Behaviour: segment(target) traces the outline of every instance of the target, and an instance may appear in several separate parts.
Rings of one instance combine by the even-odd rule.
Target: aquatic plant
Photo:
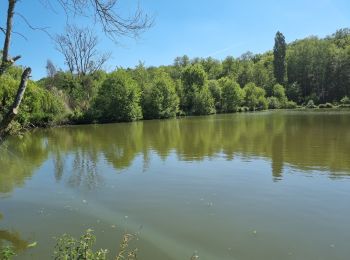
[[[97,250],[99,251],[94,252],[92,248],[96,240],[95,236],[92,234],[92,230],[88,229],[85,234],[81,236],[79,240],[78,240],[71,236],[67,234],[63,235],[57,239],[57,243],[54,250],[54,258],[58,260],[78,259],[95,260],[105,260],[108,250],[102,249]]]
[[[107,249],[100,249],[95,252],[93,248],[97,238],[93,234],[93,229],[89,229],[78,239],[77,239],[67,234],[63,234],[61,237],[57,238],[57,242],[54,251],[54,259],[57,260],[106,260],[109,252]],[[138,258],[136,254],[138,248],[130,250],[129,248],[130,241],[134,239],[136,235],[125,233],[119,246],[119,251],[114,260],[134,260]]]
[[[107,258],[109,251],[106,249],[102,249],[94,250],[94,246],[97,238],[93,234],[93,229],[89,229],[78,239],[77,239],[68,234],[64,234],[56,239],[56,244],[54,249],[53,258],[56,260],[106,260],[111,258]],[[137,255],[138,249],[136,248],[130,249],[130,243],[132,240],[137,239],[137,234],[124,233],[121,241],[119,245],[119,249],[117,254],[114,260],[138,260]],[[13,247],[7,246],[0,249],[0,260],[12,260],[16,254]],[[190,259],[193,260],[198,260],[199,258],[196,250]],[[27,246],[28,248],[37,246],[37,243],[35,242]]]
[[[7,246],[3,248],[0,248],[0,259],[3,260],[8,260],[12,259],[12,257],[16,255],[12,247],[8,246]]]
[[[122,240],[120,244],[119,251],[118,255],[116,256],[116,260],[120,260],[125,259],[130,260],[137,259],[137,255],[136,254],[137,252],[137,248],[132,250],[129,250],[129,245],[130,241],[134,239],[136,236],[132,234],[124,234]]]

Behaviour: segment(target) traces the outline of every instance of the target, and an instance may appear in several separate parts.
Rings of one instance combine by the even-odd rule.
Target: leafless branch
[[[20,17],[31,30],[38,30],[43,32],[49,36],[51,38],[52,38],[51,34],[48,31],[48,29],[51,27],[36,27],[31,24],[26,18],[25,16],[18,12],[15,13],[15,14]]]
[[[19,32],[14,31],[11,33],[21,36],[24,40],[28,41],[28,38],[26,36]],[[0,31],[4,33],[6,36],[6,32],[5,28],[1,27],[0,26]]]
[[[123,17],[115,11],[118,4],[118,0],[57,0],[67,14],[76,15],[90,16],[94,18],[101,26],[106,35],[113,39],[113,40],[117,41],[120,36],[125,36],[129,37],[136,38],[144,31],[149,28],[153,25],[153,18],[143,12],[143,11],[138,5],[137,9],[133,15],[129,17]]]
[[[101,54],[97,51],[98,40],[97,36],[94,35],[93,31],[88,28],[79,28],[75,26],[69,25],[66,27],[65,34],[57,35],[54,39],[56,45],[56,49],[61,53],[62,53],[65,59],[65,62],[71,72],[76,74],[80,76],[88,74],[100,69],[107,60],[109,59],[110,55],[109,53]]]

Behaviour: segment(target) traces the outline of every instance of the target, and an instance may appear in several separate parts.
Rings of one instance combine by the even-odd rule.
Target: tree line
[[[23,99],[27,96],[25,93],[29,84],[34,85],[30,80],[32,68],[28,67],[22,69],[14,68],[17,60],[21,59],[21,55],[12,56],[11,49],[14,34],[26,38],[23,33],[13,30],[14,21],[21,19],[24,24],[31,30],[39,30],[46,33],[50,38],[56,42],[56,47],[64,56],[71,73],[74,73],[77,69],[79,74],[90,73],[101,67],[110,54],[100,54],[96,52],[97,39],[91,32],[89,28],[82,29],[70,24],[76,17],[83,17],[92,19],[95,25],[99,25],[101,31],[112,40],[116,42],[120,37],[127,36],[134,38],[153,25],[153,18],[144,13],[139,6],[134,13],[126,17],[120,14],[119,0],[74,0],[38,1],[43,7],[56,13],[55,9],[58,8],[63,12],[68,24],[65,35],[58,35],[54,37],[47,31],[46,27],[41,27],[33,26],[30,19],[27,19],[26,14],[17,12],[18,6],[24,4],[17,0],[9,0],[4,1],[7,6],[7,12],[3,13],[6,23],[4,26],[0,23],[0,32],[4,34],[3,43],[3,47],[0,53],[0,82],[1,86],[0,93],[1,102],[0,107],[0,143],[3,141],[5,136],[22,128],[36,124],[58,123],[57,119],[53,120],[52,116],[56,117],[66,111],[60,107],[64,102],[56,95],[52,95],[44,89],[41,90],[37,88],[35,83],[24,107],[24,115],[18,116]],[[73,48],[80,50],[79,57],[70,54],[77,54],[77,52],[72,52]],[[50,72],[54,72],[54,66],[50,65]],[[40,15],[39,11],[35,8],[34,13]],[[17,87],[13,86],[17,83]],[[18,71],[20,75],[18,78]]]
[[[230,56],[221,61],[211,57],[190,59],[187,55],[175,58],[173,65],[154,67],[147,67],[142,63],[133,68],[119,68],[109,73],[100,69],[101,63],[94,70],[93,63],[85,62],[87,70],[76,69],[73,60],[65,60],[70,69],[67,71],[56,69],[52,62],[48,61],[47,68],[48,72],[47,77],[35,82],[29,80],[28,95],[24,97],[23,111],[13,123],[11,129],[59,123],[96,123],[131,121],[142,119],[161,119],[184,115],[205,115],[217,113],[226,113],[285,108],[294,108],[298,106],[317,107],[331,107],[335,105],[349,106],[350,82],[350,29],[342,29],[324,38],[310,37],[287,44],[281,31],[276,33],[273,50],[261,54],[245,53],[237,58]],[[0,110],[5,112],[12,103],[23,68],[13,66],[7,70],[0,83]],[[65,53],[62,44],[70,40],[60,37],[60,53]],[[96,39],[92,37],[94,46],[96,46]]]

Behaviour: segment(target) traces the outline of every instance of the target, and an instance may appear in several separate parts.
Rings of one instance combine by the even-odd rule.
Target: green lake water
[[[0,148],[0,246],[11,242],[20,255],[15,259],[50,259],[55,243],[54,237],[65,232],[78,236],[91,227],[97,237],[97,246],[109,249],[112,255],[116,253],[123,232],[138,233],[138,239],[131,245],[138,248],[138,260],[190,259],[195,251],[201,260],[232,259],[246,260],[317,259],[350,259],[350,112],[275,111],[269,112],[221,115],[100,125],[69,126],[51,129],[40,129],[26,134],[22,137],[10,137]],[[37,241],[36,248],[25,249],[28,244]]]

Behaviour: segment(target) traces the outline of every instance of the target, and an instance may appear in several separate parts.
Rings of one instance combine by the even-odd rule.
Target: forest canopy
[[[212,58],[190,58],[186,55],[177,57],[171,65],[155,67],[147,67],[142,63],[133,68],[119,68],[112,72],[107,72],[100,69],[77,73],[68,68],[66,70],[55,68],[52,61],[48,61],[48,75],[40,81],[29,81],[29,93],[24,98],[23,113],[13,122],[11,127],[14,131],[21,128],[68,123],[117,122],[144,119],[156,119],[169,118],[181,115],[199,115],[285,108],[294,108],[298,106],[317,107],[349,106],[350,84],[350,29],[342,29],[323,39],[313,36],[287,44],[282,33],[277,31],[273,50],[260,54],[245,53],[236,58],[228,55],[223,61]],[[5,74],[0,83],[0,118],[8,108],[14,97],[23,68],[19,67],[12,67]]]

